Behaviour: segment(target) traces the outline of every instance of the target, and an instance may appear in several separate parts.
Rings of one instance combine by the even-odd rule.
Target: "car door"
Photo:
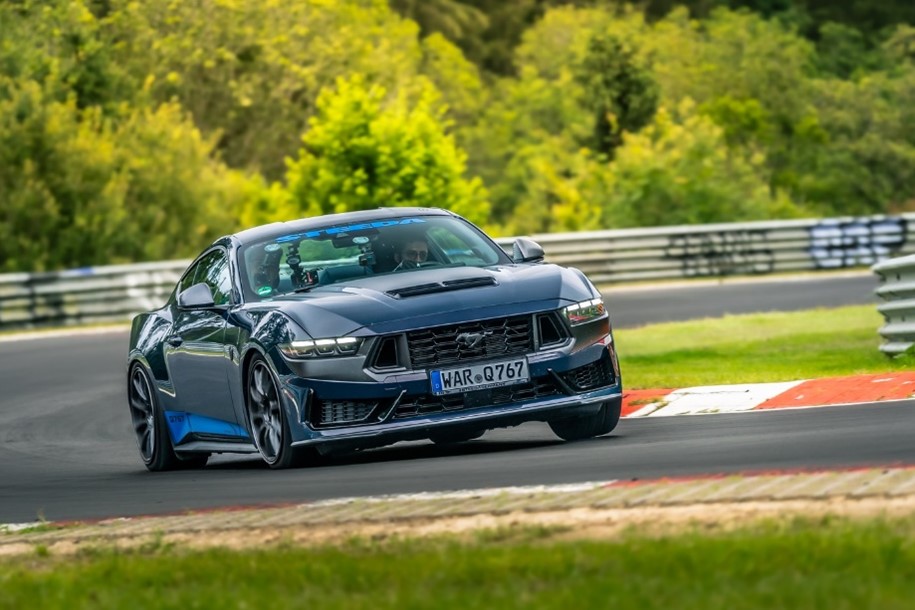
[[[213,295],[214,306],[194,309],[178,307],[176,298],[173,308],[173,327],[164,347],[166,361],[173,386],[176,408],[182,411],[234,424],[238,424],[233,405],[228,379],[231,351],[225,342],[228,311],[232,304],[231,280],[227,252],[221,248],[215,248],[203,256],[181,281],[178,293],[197,283],[207,283]]]

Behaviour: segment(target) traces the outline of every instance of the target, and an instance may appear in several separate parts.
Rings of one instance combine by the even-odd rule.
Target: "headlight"
[[[279,348],[286,357],[298,359],[319,357],[348,356],[356,354],[362,343],[362,339],[354,337],[337,338],[310,340],[302,340],[280,345]]]
[[[607,314],[602,299],[597,298],[591,300],[583,301],[566,307],[562,309],[562,313],[572,326],[578,325],[602,318]]]

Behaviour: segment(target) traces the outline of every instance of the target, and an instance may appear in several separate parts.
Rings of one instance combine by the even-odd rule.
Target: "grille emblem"
[[[460,345],[466,346],[469,349],[475,349],[483,341],[485,337],[494,334],[491,330],[478,333],[461,333],[456,338],[456,342]]]

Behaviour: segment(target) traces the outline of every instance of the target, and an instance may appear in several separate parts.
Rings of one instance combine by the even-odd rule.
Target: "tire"
[[[603,403],[599,411],[591,415],[558,419],[549,421],[549,426],[558,437],[566,441],[577,441],[607,434],[617,427],[620,417],[622,400],[615,400]]]
[[[481,437],[485,432],[485,430],[476,430],[474,431],[440,432],[430,435],[430,439],[433,443],[443,445],[461,443],[477,439]]]
[[[292,447],[290,429],[280,397],[276,379],[262,356],[255,356],[248,369],[245,391],[248,421],[253,440],[262,458],[271,469],[283,469],[301,466],[310,454],[309,450]]]
[[[176,455],[172,446],[163,414],[156,398],[151,381],[143,366],[135,362],[128,371],[128,406],[141,457],[147,469],[151,471],[162,471],[178,469],[184,464]],[[205,465],[207,456],[203,456]]]

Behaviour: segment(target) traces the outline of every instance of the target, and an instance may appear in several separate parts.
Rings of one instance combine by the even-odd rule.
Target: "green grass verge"
[[[783,381],[913,369],[915,359],[911,355],[890,360],[878,350],[881,340],[876,331],[884,322],[874,305],[817,310],[729,316],[695,321],[657,324],[635,329],[621,329],[614,332],[620,359],[625,388],[670,388],[718,384]]]
[[[41,552],[29,557],[0,561],[0,608],[210,608],[315,607],[325,609],[448,608],[602,608],[627,609],[668,608],[707,610],[791,608],[840,610],[912,608],[915,592],[915,527],[913,519],[860,523],[826,518],[814,521],[759,525],[728,533],[691,532],[657,537],[630,535],[608,541],[559,541],[542,532],[546,539],[479,536],[476,540],[428,539],[375,543],[363,542],[334,547],[191,552],[162,547],[131,552],[104,551],[63,559]]]

